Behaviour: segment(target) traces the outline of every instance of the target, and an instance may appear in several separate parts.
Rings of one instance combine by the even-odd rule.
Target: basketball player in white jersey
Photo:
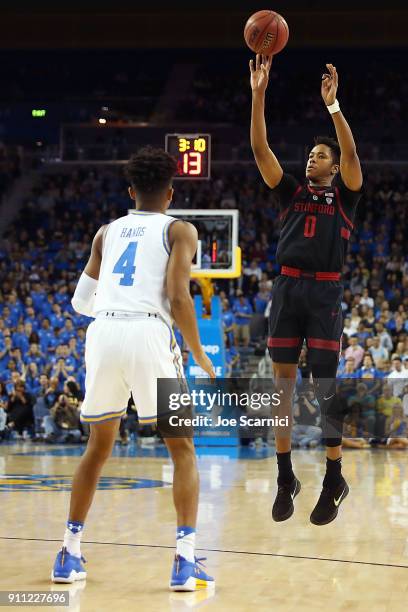
[[[131,392],[134,398],[140,424],[155,423],[157,416],[157,378],[183,378],[181,355],[172,331],[173,320],[180,330],[196,361],[211,378],[215,377],[213,366],[201,346],[194,308],[189,289],[191,263],[197,248],[197,230],[190,224],[165,214],[173,196],[172,180],[177,170],[175,159],[160,149],[145,147],[132,157],[126,167],[130,197],[136,202],[136,210],[99,229],[93,241],[90,258],[79,280],[72,302],[75,311],[96,318],[88,327],[85,352],[86,370],[86,394],[81,410],[81,420],[90,424],[90,436],[86,450],[74,475],[69,514],[62,549],[57,556],[51,577],[53,581],[69,583],[87,578],[79,545],[85,520],[93,498],[102,468],[110,456]],[[199,482],[193,439],[186,437],[165,437],[166,444],[174,464],[173,496],[177,515],[176,553],[170,584],[170,589],[191,591],[213,585],[215,581],[205,573],[194,554],[196,520],[198,504]]]

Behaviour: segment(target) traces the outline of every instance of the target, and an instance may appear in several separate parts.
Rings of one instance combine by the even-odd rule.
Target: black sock
[[[341,457],[333,461],[332,459],[326,458],[326,472],[323,483],[323,487],[334,488],[340,483],[342,479],[341,468]]]
[[[283,453],[277,453],[278,473],[278,480],[277,478],[278,485],[287,484],[291,483],[295,477],[292,469],[291,458],[291,451]]]

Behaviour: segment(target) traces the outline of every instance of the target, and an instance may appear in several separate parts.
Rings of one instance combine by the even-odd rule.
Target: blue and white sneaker
[[[57,555],[55,563],[51,575],[51,580],[56,583],[73,583],[79,580],[85,580],[87,575],[85,569],[82,564],[86,562],[83,557],[80,558],[69,553],[64,546]]]
[[[194,591],[214,587],[215,583],[214,578],[205,573],[200,566],[203,566],[202,562],[206,558],[196,558],[194,563],[188,561],[183,557],[179,555],[176,555],[174,561],[170,583],[170,590],[175,591]]]

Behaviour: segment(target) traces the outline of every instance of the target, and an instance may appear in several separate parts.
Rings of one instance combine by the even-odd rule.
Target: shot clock
[[[210,177],[211,155],[211,138],[210,134],[166,134],[165,143],[165,148],[167,152],[174,156],[177,160],[178,172],[175,178],[208,180]]]

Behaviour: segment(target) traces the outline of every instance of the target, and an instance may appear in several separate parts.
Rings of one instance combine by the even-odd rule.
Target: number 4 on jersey
[[[130,242],[127,247],[118,260],[114,267],[113,272],[115,274],[122,274],[119,284],[123,286],[132,286],[134,282],[134,277],[136,266],[134,265],[136,256],[137,246],[138,242]]]

